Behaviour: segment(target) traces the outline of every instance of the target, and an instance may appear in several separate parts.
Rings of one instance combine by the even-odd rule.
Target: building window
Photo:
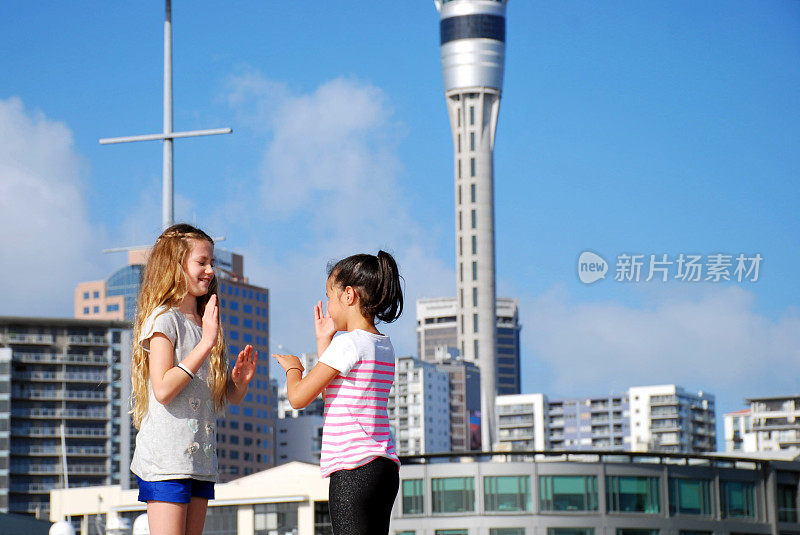
[[[490,528],[489,533],[491,535],[525,535],[525,528]]]
[[[254,520],[254,535],[270,535],[274,533],[291,533],[298,528],[298,516],[296,503],[271,503],[267,504],[253,504]],[[227,533],[236,533],[235,529]]]
[[[659,529],[653,529],[631,528],[616,528],[616,535],[659,535]]]
[[[406,515],[424,514],[424,496],[423,489],[424,481],[421,479],[402,480],[402,513]]]
[[[99,306],[94,306],[93,308],[93,312],[95,313],[99,313]]]
[[[474,203],[476,202],[476,184],[471,184],[470,189],[471,198],[471,202]]]
[[[547,528],[547,535],[594,535],[594,528],[573,528],[566,527],[562,528]]]
[[[468,529],[443,529],[441,530],[435,530],[435,535],[469,535]]]
[[[314,501],[314,531],[315,535],[333,535],[333,533],[329,511],[328,502],[326,501]]]
[[[721,512],[723,518],[741,517],[755,518],[754,497],[754,484],[750,482],[734,481],[720,481]]]
[[[609,512],[627,512],[660,513],[660,494],[658,477],[637,477],[607,476],[607,496]]]
[[[797,489],[796,485],[778,484],[777,489],[778,515],[778,522],[798,523],[797,498]]]
[[[486,511],[530,511],[530,480],[529,476],[488,476],[484,478],[484,506]]]
[[[474,360],[479,358],[479,343],[477,339],[473,341]]]
[[[686,514],[710,516],[713,513],[711,501],[711,480],[705,480],[670,478],[669,483],[669,506],[671,514]]]
[[[407,530],[403,531],[399,531],[395,532],[395,535],[416,535],[416,532],[414,531],[410,531]]]
[[[433,513],[448,513],[474,511],[475,506],[474,493],[474,481],[472,477],[454,477],[452,478],[435,478],[431,480],[433,505]]]
[[[84,307],[83,309],[83,313],[85,314],[89,314],[90,312],[90,308],[88,307]]]
[[[463,307],[464,305],[464,295],[463,288],[461,288],[460,291],[460,306]]]
[[[462,189],[461,185],[459,185],[457,190],[458,196],[458,205],[460,206],[462,202]]]
[[[477,254],[477,240],[476,235],[474,235],[471,237],[472,253],[473,255]]]
[[[471,211],[471,225],[472,229],[475,229],[476,227],[476,211],[477,210],[473,209]]]
[[[713,531],[707,531],[687,530],[682,530],[678,533],[681,535],[713,535]]]
[[[459,280],[463,282],[463,263],[459,263]]]
[[[457,175],[459,179],[462,177],[461,162],[460,158],[457,162]]]
[[[460,127],[461,125],[461,111],[462,111],[461,107],[457,107],[456,109],[457,121],[457,126]]]
[[[477,280],[477,262],[473,261],[472,264],[472,280],[475,281]]]
[[[461,134],[458,134],[457,139],[457,152],[460,153],[461,151]]]
[[[229,332],[229,338],[232,340],[239,340],[239,333],[236,331],[232,330],[230,331]]]
[[[477,287],[473,287],[472,290],[472,294],[473,306],[477,307],[478,303],[478,293]]]
[[[239,309],[238,302],[233,300],[230,300],[230,309],[236,311]]]
[[[208,508],[203,530],[203,535],[223,535],[236,532],[238,519],[238,506],[217,506]]]
[[[470,158],[470,175],[471,177],[475,177],[475,158]]]
[[[111,304],[106,307],[107,312],[114,312],[119,311],[119,304]]]
[[[97,299],[98,297],[99,299],[100,295],[99,291],[94,291],[93,294],[93,298]]]
[[[470,125],[474,125],[474,120],[475,116],[474,111],[474,106],[470,106]]]
[[[462,214],[460,210],[458,212],[458,230],[461,231],[462,229]]]
[[[473,314],[473,332],[476,333],[478,332],[478,314]]]
[[[597,476],[541,476],[539,480],[540,490],[540,507],[542,511],[596,511],[598,507]]]

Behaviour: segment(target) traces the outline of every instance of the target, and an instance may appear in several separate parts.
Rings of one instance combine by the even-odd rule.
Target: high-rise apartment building
[[[129,323],[121,321],[51,318],[0,317],[0,511],[48,516],[50,490],[60,488],[117,484],[128,475],[127,408],[121,401],[123,363],[129,362],[132,344]]]
[[[750,398],[745,401],[751,406],[745,410],[724,414],[726,451],[748,452],[772,452],[784,450],[800,450],[800,395],[777,396]]]
[[[574,398],[554,400],[548,404],[548,420],[550,449],[588,449],[621,450],[626,451],[630,449],[630,420],[627,394],[613,394],[587,398]]]
[[[458,334],[458,303],[456,298],[441,297],[419,299],[416,304],[417,324],[416,328],[418,353],[420,359],[430,362],[435,362],[437,348],[443,346],[459,349]],[[495,369],[497,382],[496,389],[498,395],[516,394],[520,393],[521,387],[520,356],[520,332],[522,327],[519,320],[518,300],[509,298],[498,298],[496,305],[496,334],[497,352]],[[475,362],[467,358],[462,357],[465,362]]]
[[[409,356],[396,358],[396,373],[388,404],[388,414],[393,430],[396,449],[399,455],[445,452],[450,451],[449,376],[447,372],[441,371],[433,364],[424,362]]]
[[[275,460],[275,440],[276,398],[269,379],[269,291],[265,288],[251,284],[244,273],[244,257],[216,246],[215,251],[215,274],[218,280],[220,316],[232,363],[239,351],[250,343],[259,354],[260,358],[255,379],[251,383],[245,400],[237,406],[229,406],[225,415],[218,422],[218,456],[220,472],[219,480],[223,482],[274,466]],[[128,264],[105,280],[80,283],[75,291],[75,317],[80,318],[100,318],[133,321],[135,317],[135,306],[149,249],[129,250]],[[134,448],[136,430],[131,428],[129,450]],[[131,474],[125,485],[134,484]]]
[[[714,397],[707,393],[690,394],[678,385],[631,387],[626,393],[584,398],[549,399],[543,394],[528,394],[497,397],[498,449],[509,450],[543,449],[564,450],[640,451],[693,453],[714,452],[716,443]]]
[[[716,451],[716,423],[715,400],[714,395],[701,391],[695,394],[686,391],[678,385],[660,385],[656,386],[633,387],[628,390],[631,417],[631,451],[655,451],[689,453],[712,452]]]
[[[495,370],[497,349],[496,328],[496,301],[493,152],[502,86],[505,55],[505,33],[506,0],[435,0],[440,19],[440,48],[444,88],[452,133],[454,156],[455,234],[458,342],[457,346],[466,361],[477,363],[481,369],[482,443],[487,450],[493,445],[496,386]]]
[[[457,351],[453,347],[449,353],[446,347],[440,347],[436,354],[435,360],[437,368],[448,375],[449,389],[450,451],[455,452],[477,450],[481,450],[480,415],[480,370],[476,365],[457,357]]]
[[[548,406],[546,397],[542,393],[498,396],[496,404],[498,432],[497,430],[498,450],[541,451],[549,448],[549,437],[547,431]]]

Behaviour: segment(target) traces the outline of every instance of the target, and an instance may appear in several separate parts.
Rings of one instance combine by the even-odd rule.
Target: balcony
[[[106,411],[68,409],[52,409],[48,408],[26,409],[12,409],[10,414],[14,417],[36,419],[68,419],[91,420],[105,420],[110,418]]]
[[[650,397],[650,406],[678,405],[678,398],[674,395],[657,395]]]
[[[12,357],[16,361],[26,363],[61,364],[69,364],[108,365],[109,363],[107,356],[103,355],[74,354],[70,353],[64,354],[42,353],[19,353],[15,352]]]
[[[28,484],[24,483],[11,483],[8,490],[12,493],[43,494],[49,494],[51,490],[63,488],[63,483],[32,483]]]
[[[59,390],[50,390],[30,389],[14,388],[12,391],[12,397],[20,399],[41,400],[83,400],[106,401],[109,399],[109,395],[103,391],[81,391]]]
[[[35,344],[52,345],[54,342],[54,338],[52,334],[29,333],[8,333],[7,338],[8,343],[13,344]]]
[[[60,446],[47,446],[33,445],[31,446],[15,446],[10,449],[11,454],[15,455],[36,456],[50,456],[61,455],[62,451]],[[69,456],[108,457],[109,451],[104,446],[67,446],[66,451]]]
[[[12,426],[11,431],[12,435],[35,437],[61,437],[61,427],[34,427]],[[65,436],[69,438],[80,437],[105,438],[109,438],[110,434],[107,430],[99,428],[66,427]]]
[[[38,371],[34,372],[21,372],[13,374],[13,379],[21,379],[30,381],[49,382],[66,382],[89,383],[95,384],[102,383],[107,383],[111,381],[106,374],[101,372],[67,372]]]
[[[60,464],[44,465],[28,465],[12,464],[10,470],[12,474],[49,475],[59,475],[63,474],[63,468]],[[68,461],[68,475],[93,475],[104,476],[109,475],[110,471],[106,466],[94,464],[70,464]]]
[[[87,335],[69,335],[67,339],[70,345],[109,345],[109,343],[106,336]]]

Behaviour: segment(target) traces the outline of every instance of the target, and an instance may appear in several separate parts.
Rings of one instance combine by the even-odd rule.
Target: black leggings
[[[352,470],[339,470],[330,475],[329,500],[329,508],[334,535],[373,535],[388,534],[391,511],[399,486],[399,473],[397,464],[391,460],[384,457],[378,457],[368,463]]]

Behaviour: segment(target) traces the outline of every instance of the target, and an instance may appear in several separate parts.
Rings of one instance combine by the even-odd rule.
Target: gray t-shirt
[[[136,438],[136,446],[130,468],[132,472],[145,481],[159,481],[171,479],[190,478],[206,481],[216,481],[218,470],[216,451],[216,417],[207,380],[209,368],[207,359],[194,378],[169,404],[163,405],[156,399],[150,383],[148,412],[142,422]],[[162,306],[155,310],[144,323],[138,343],[148,352],[150,338],[157,332],[165,335],[173,345],[175,366],[182,361],[201,340],[202,329],[176,308],[168,309]]]

